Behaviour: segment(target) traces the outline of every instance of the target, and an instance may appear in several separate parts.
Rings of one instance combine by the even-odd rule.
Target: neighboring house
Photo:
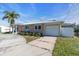
[[[43,35],[54,36],[67,36],[71,37],[74,36],[74,24],[71,24],[67,23],[69,24],[62,22],[64,21],[49,21],[47,22],[41,22],[28,24],[23,25],[19,25],[17,26],[18,28],[18,32],[26,31],[27,33],[27,31],[34,32],[39,32],[43,34]]]
[[[5,26],[1,25],[0,28],[0,33],[11,32],[12,30],[12,28],[8,26]]]

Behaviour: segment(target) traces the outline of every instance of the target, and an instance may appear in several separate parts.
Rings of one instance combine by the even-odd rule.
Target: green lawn
[[[58,37],[58,38],[56,42],[55,47],[52,54],[54,56],[79,56],[79,38],[75,36],[74,38],[61,37]]]
[[[41,38],[36,36],[31,36],[23,35],[23,36],[26,40],[27,43],[39,38]]]

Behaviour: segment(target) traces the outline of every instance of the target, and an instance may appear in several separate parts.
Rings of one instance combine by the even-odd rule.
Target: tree
[[[5,20],[3,19],[7,19],[9,24],[10,24],[10,27],[12,27],[12,33],[14,33],[15,29],[15,19],[18,19],[20,15],[18,14],[14,11],[4,11],[4,15],[5,14],[2,19]]]

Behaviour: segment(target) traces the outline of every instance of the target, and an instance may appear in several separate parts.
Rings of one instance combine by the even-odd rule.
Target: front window
[[[38,26],[38,29],[41,29],[41,26]]]
[[[25,26],[25,29],[29,29],[29,27],[27,26]]]
[[[25,26],[25,32],[29,31],[29,26]]]
[[[42,28],[40,27],[42,26],[39,25],[35,26],[36,31],[37,30],[40,30]]]
[[[35,29],[37,29],[37,26],[35,26]]]

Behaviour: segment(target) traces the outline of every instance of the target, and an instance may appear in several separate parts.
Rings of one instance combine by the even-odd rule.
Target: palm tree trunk
[[[13,34],[15,34],[15,28],[13,28]]]
[[[16,24],[16,35],[18,33],[17,26]]]
[[[12,34],[16,33],[14,31],[15,29],[13,25],[12,26]]]

